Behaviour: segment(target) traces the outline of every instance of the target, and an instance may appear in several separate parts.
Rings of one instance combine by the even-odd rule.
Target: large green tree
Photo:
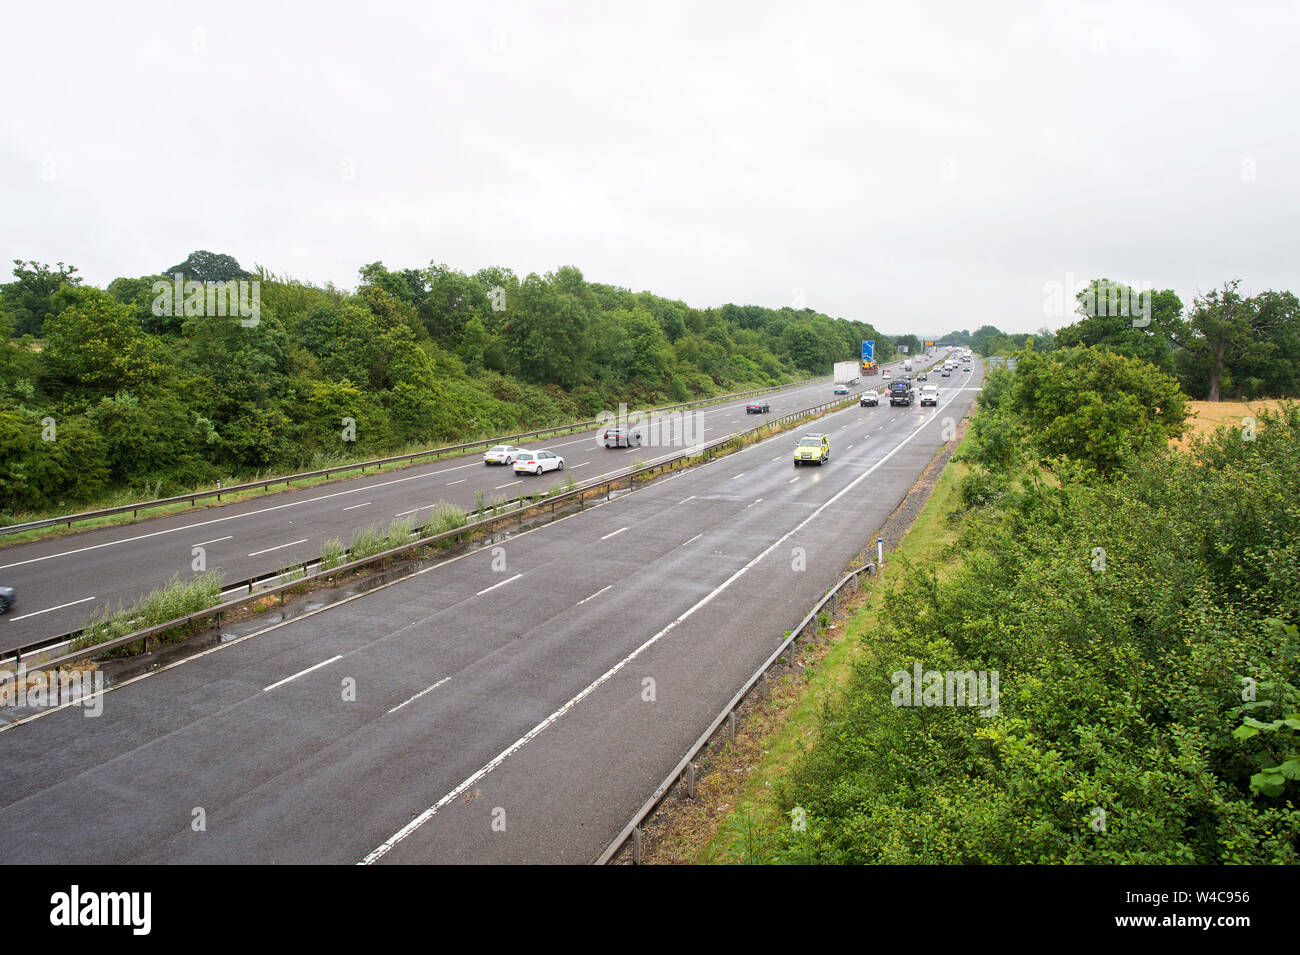
[[[56,294],[67,288],[80,286],[82,282],[77,267],[58,262],[55,269],[35,261],[24,261],[15,259],[13,273],[15,280],[0,287],[0,304],[13,318],[14,334],[41,336],[45,320],[67,303],[56,299]]]
[[[1179,328],[1183,309],[1182,302],[1172,290],[1138,290],[1104,278],[1092,280],[1077,296],[1077,321],[1057,331],[1055,344],[1062,348],[1099,346],[1151,363],[1170,375],[1174,371],[1171,335]]]
[[[1149,364],[1100,348],[1068,348],[1040,355],[1028,347],[1018,354],[1015,374],[1002,373],[991,378],[993,408],[975,430],[971,458],[993,469],[1008,467],[1026,455],[1048,462],[1064,458],[1068,467],[1102,475],[1111,474],[1133,456],[1160,448],[1183,432],[1187,402],[1176,381]]]
[[[529,275],[518,290],[519,305],[514,309],[508,330],[513,350],[515,364],[524,380],[535,382],[552,382],[571,389],[579,384],[590,371],[588,336],[595,297],[583,286],[581,272],[569,266],[544,277]]]
[[[45,322],[46,346],[42,354],[53,385],[78,398],[97,397],[123,389],[140,391],[165,374],[165,359],[159,344],[141,329],[134,308],[117,302],[107,294],[96,289],[85,289],[78,300]]]
[[[1175,330],[1172,340],[1188,354],[1181,368],[1204,379],[1191,385],[1199,392],[1202,385],[1208,401],[1219,401],[1224,383],[1282,357],[1291,362],[1298,356],[1279,356],[1282,343],[1294,341],[1300,313],[1294,296],[1270,293],[1252,298],[1241,295],[1238,290],[1240,280],[1231,280],[1221,287],[1197,297],[1187,317]]]
[[[165,270],[166,276],[172,276],[176,273],[182,273],[186,281],[213,282],[227,282],[238,279],[253,279],[252,274],[244,270],[233,256],[199,250],[190,253],[186,260]]]

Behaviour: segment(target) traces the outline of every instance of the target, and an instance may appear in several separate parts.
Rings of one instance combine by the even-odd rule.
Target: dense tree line
[[[1184,392],[1192,398],[1206,400],[1300,397],[1300,299],[1290,292],[1266,291],[1253,296],[1242,296],[1237,279],[1199,296],[1187,308],[1173,290],[1139,290],[1104,278],[1093,280],[1076,295],[1075,321],[1053,333],[1044,327],[1034,334],[1008,334],[990,325],[949,333],[938,340],[971,349],[984,356],[1013,354],[1027,349],[1037,352],[1091,345],[1141,360],[1176,378]]]
[[[1054,347],[1095,346],[1142,360],[1175,377],[1189,397],[1206,400],[1300,397],[1300,299],[1290,292],[1265,291],[1250,297],[1240,294],[1236,279],[1199,296],[1187,308],[1172,290],[1139,291],[1106,279],[1097,279],[1078,295],[1077,320],[1056,333]]]
[[[1223,431],[1189,453],[1170,452],[1166,438],[1179,432],[1183,416],[1174,380],[1151,364],[1102,348],[1073,348],[1026,356],[1016,372],[990,375],[964,456],[975,466],[960,486],[961,532],[951,567],[910,567],[887,599],[842,700],[826,709],[817,742],[783,788],[783,806],[801,825],[770,830],[757,848],[755,858],[840,863],[1295,864],[1300,856],[1300,522],[1300,407]],[[897,689],[918,667],[927,672],[998,674],[996,707],[963,705],[959,695],[902,698]]]
[[[416,444],[446,443],[593,417],[603,409],[687,400],[830,372],[832,362],[858,356],[863,338],[876,340],[879,357],[892,358],[894,346],[872,326],[801,309],[730,305],[700,310],[663,297],[589,281],[573,266],[520,278],[507,268],[489,268],[470,275],[436,263],[421,269],[390,270],[378,262],[363,266],[355,292],[245,270],[229,255],[199,252],[159,274],[115,279],[103,290],[84,285],[75,267],[16,261],[13,281],[0,286],[0,514],[89,502],[117,489],[173,493],[217,479],[308,468],[348,457],[373,456]],[[170,292],[179,274],[181,283],[257,283],[259,314],[211,313],[211,301]]]

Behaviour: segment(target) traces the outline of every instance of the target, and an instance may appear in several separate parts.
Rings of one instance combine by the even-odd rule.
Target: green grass
[[[429,536],[457,529],[469,523],[469,515],[462,509],[446,502],[440,501],[432,509],[423,529],[424,535]]]
[[[81,650],[163,622],[196,613],[216,605],[220,599],[220,575],[214,570],[181,582],[175,574],[167,584],[146,594],[126,609],[119,603],[115,610],[109,603],[92,613],[83,626],[83,633],[74,641],[73,650]],[[179,632],[174,636],[169,635],[168,640],[186,636],[188,632]]]
[[[360,529],[355,532],[348,550],[351,561],[361,560],[379,553],[386,549],[387,534],[377,525],[372,525]]]
[[[408,544],[412,541],[415,522],[411,517],[395,518],[391,521],[384,535],[384,550],[391,550]]]
[[[938,570],[940,578],[953,572],[958,528],[950,516],[959,506],[958,485],[969,469],[963,464],[950,461],[912,527],[892,553],[886,553],[886,565],[868,591],[864,605],[846,622],[845,635],[832,646],[820,664],[808,674],[809,682],[786,720],[761,745],[766,754],[750,777],[742,798],[720,822],[711,838],[701,846],[694,861],[703,864],[758,860],[753,855],[764,842],[758,834],[791,824],[781,811],[777,799],[781,783],[816,739],[826,704],[838,698],[848,684],[854,661],[864,642],[869,640],[887,590],[880,582],[908,572],[908,567],[924,565]]]
[[[319,571],[327,571],[339,566],[344,563],[346,552],[342,541],[338,538],[330,538],[323,543]]]

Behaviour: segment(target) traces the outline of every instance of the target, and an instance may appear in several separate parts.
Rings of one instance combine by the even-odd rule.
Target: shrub
[[[377,526],[368,526],[355,532],[349,548],[351,560],[362,560],[379,553],[386,549],[386,534]]]
[[[217,571],[210,571],[183,582],[175,574],[167,584],[144,595],[128,608],[123,608],[120,602],[115,610],[108,604],[92,613],[83,625],[83,633],[74,641],[74,649],[81,649],[118,638],[139,630],[202,611],[217,604],[220,600],[221,578]],[[168,636],[169,640],[189,635],[190,629],[186,628]]]
[[[327,571],[339,566],[343,563],[346,555],[343,543],[339,538],[331,538],[323,542],[320,566],[320,571]]]

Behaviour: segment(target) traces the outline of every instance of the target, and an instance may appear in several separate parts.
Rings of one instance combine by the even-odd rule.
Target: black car
[[[747,405],[746,410],[747,414],[765,414],[770,412],[770,405],[766,403],[752,403]]]
[[[928,377],[927,373],[918,373],[917,378],[918,381],[927,381]]]
[[[641,446],[642,442],[642,436],[639,430],[620,426],[607,428],[602,435],[602,442],[606,448]]]
[[[16,598],[16,594],[14,588],[10,587],[0,586],[0,614],[4,614],[14,605]]]

